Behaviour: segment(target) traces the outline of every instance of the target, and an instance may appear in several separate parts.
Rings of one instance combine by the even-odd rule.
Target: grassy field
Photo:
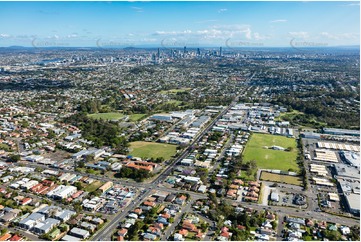
[[[103,113],[89,114],[88,116],[95,119],[99,119],[112,120],[118,120],[124,117],[125,115],[121,113],[113,112],[109,112],[111,113]]]
[[[258,168],[267,169],[275,169],[280,170],[287,171],[291,169],[296,172],[300,169],[299,168],[296,162],[297,152],[296,144],[296,140],[292,138],[286,138],[288,137],[266,134],[262,134],[254,133],[249,140],[243,153],[243,160],[245,161],[256,160]],[[267,149],[263,147],[265,146],[270,147],[274,145],[279,146],[286,148],[293,147],[292,151],[286,151]]]
[[[133,115],[129,115],[129,119],[130,121],[135,122],[140,120],[144,118],[145,116],[146,118],[146,114],[131,114]]]
[[[101,186],[104,184],[102,182],[97,180],[90,184],[86,187],[85,188],[84,190],[87,192],[92,192],[96,190]]]
[[[180,105],[182,102],[182,101],[175,100],[171,100],[165,103],[170,104]]]
[[[161,94],[172,93],[177,94],[175,93],[187,91],[192,89],[190,88],[182,88],[180,89],[176,89],[164,90],[160,91]]]
[[[243,171],[242,169],[241,174],[238,178],[239,178],[245,181],[254,181],[255,179],[256,173],[257,173],[256,171],[251,174],[252,175],[247,175],[247,173],[244,169]]]
[[[292,176],[286,175],[275,174],[267,172],[262,171],[261,175],[260,180],[285,183],[295,185],[302,186],[302,179],[299,177]]]
[[[295,116],[300,114],[302,115],[305,113],[301,112],[297,111],[299,110],[293,110],[292,112],[288,112],[280,113],[280,116],[275,118],[275,121],[288,120],[286,121],[292,120]]]
[[[137,141],[135,142],[131,142],[130,145],[130,151],[129,155],[131,155],[137,157],[153,158],[162,157],[166,160],[170,159],[176,152],[176,145],[165,144],[149,142]]]

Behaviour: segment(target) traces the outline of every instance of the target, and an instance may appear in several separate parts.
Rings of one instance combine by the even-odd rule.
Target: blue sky
[[[360,39],[360,7],[359,2],[59,2],[0,2],[0,46],[20,45],[25,46],[133,46],[156,46],[170,47],[231,46],[238,47],[247,46],[288,46],[292,43],[307,46],[359,45]]]

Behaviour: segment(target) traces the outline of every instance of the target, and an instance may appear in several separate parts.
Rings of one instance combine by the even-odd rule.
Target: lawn
[[[146,118],[146,114],[131,114],[133,115],[129,115],[129,119],[130,121],[135,122],[140,120],[144,118],[145,116]]]
[[[155,158],[162,157],[166,160],[169,160],[176,152],[176,145],[165,144],[159,143],[149,142],[137,141],[135,142],[131,142],[130,145],[130,150],[129,155],[131,155],[135,157],[146,158]]]
[[[262,171],[260,178],[260,180],[268,181],[285,183],[295,185],[302,186],[302,179],[299,177],[291,176],[287,175],[275,174],[267,172]]]
[[[266,134],[253,133],[249,140],[243,153],[243,160],[247,162],[247,161],[256,160],[258,168],[267,169],[273,169],[287,171],[290,169],[296,172],[300,169],[299,168],[296,162],[297,155],[296,140],[292,138],[286,138],[288,137]],[[286,148],[292,147],[292,151],[288,151],[274,150],[265,148],[265,146],[270,147],[274,145],[279,146]]]
[[[86,187],[85,188],[84,190],[87,192],[89,192],[89,193],[94,191],[98,189],[99,187],[103,185],[103,183],[102,182],[97,180],[98,181],[95,181],[90,184]]]
[[[177,89],[163,90],[159,92],[162,94],[171,93],[175,93],[175,94],[179,92],[182,92],[187,91],[192,89],[190,88],[179,88],[181,89]]]
[[[112,120],[118,120],[124,117],[125,115],[121,113],[113,112],[109,112],[111,113],[103,113],[89,114],[88,116],[95,119],[99,119]]]

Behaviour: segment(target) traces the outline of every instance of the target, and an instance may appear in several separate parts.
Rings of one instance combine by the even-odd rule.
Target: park
[[[137,142],[131,142],[130,145],[130,150],[129,155],[131,155],[135,157],[146,158],[152,158],[156,159],[157,158],[162,157],[166,160],[169,160],[176,152],[176,145],[167,144],[151,142],[135,141]]]
[[[243,161],[246,162],[253,160],[256,160],[257,168],[262,169],[270,169],[286,171],[291,171],[298,172],[299,168],[296,162],[297,154],[297,145],[295,139],[282,136],[266,134],[257,133],[253,133],[250,138],[247,144],[243,153]],[[273,146],[277,146],[284,147],[290,151],[269,149],[269,148]]]

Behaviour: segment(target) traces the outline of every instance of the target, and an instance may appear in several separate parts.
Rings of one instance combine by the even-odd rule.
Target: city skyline
[[[359,45],[360,39],[360,11],[359,2],[61,2],[0,2],[0,21],[8,24],[0,26],[0,47],[16,46],[35,47],[151,47],[177,48],[185,46],[190,48],[223,46],[231,48],[252,47],[321,47]]]

